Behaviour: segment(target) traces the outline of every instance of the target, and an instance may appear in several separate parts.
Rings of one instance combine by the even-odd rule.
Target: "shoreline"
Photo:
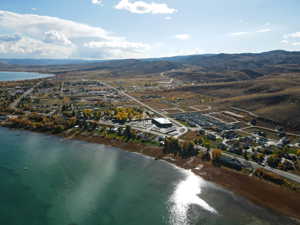
[[[40,77],[35,77],[24,79],[8,80],[0,80],[0,82],[12,82],[27,81],[43,79],[52,78],[57,76],[57,74],[53,73],[39,72],[17,71],[6,71],[0,70],[0,73],[24,73],[33,74],[38,76],[42,76]]]
[[[175,158],[168,155],[163,155],[161,147],[149,146],[138,143],[128,143],[117,140],[98,137],[80,135],[69,138],[66,136],[59,136],[71,140],[78,140],[86,142],[100,144],[118,148],[118,149],[129,152],[137,153],[151,157],[155,160],[163,160],[183,169],[190,170],[196,175],[208,181],[216,184],[230,191],[243,197],[254,204],[270,209],[282,215],[288,216],[296,221],[300,224],[300,193],[292,191],[280,186],[263,180],[253,176],[251,177],[236,171],[222,167],[214,167],[211,163],[202,161],[199,157],[195,157],[187,159]],[[200,165],[204,166],[200,171],[194,168]]]
[[[216,184],[234,193],[259,206],[261,206],[271,210],[277,213],[288,217],[300,224],[300,193],[289,190],[286,188],[271,183],[253,176],[252,177],[236,171],[222,167],[215,167],[210,162],[202,161],[199,157],[195,157],[184,159],[177,157],[175,158],[170,155],[166,155],[162,153],[162,148],[154,146],[147,145],[140,143],[125,142],[120,140],[110,139],[98,136],[87,136],[83,135],[69,136],[64,133],[58,134],[52,134],[44,132],[28,131],[62,138],[66,140],[75,140],[114,147],[124,151],[141,154],[146,156],[150,156],[154,160],[163,160],[176,166],[183,169],[190,170],[196,175],[208,181]],[[25,129],[15,129],[4,127],[5,128],[18,131],[18,130],[29,131]],[[202,170],[194,169],[201,164]]]

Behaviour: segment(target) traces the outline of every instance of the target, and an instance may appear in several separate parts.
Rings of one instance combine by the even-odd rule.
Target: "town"
[[[170,156],[187,158],[197,156],[204,159],[213,160],[225,167],[266,178],[277,183],[282,183],[283,178],[295,183],[300,183],[300,134],[286,131],[284,127],[273,125],[253,113],[237,107],[218,108],[213,105],[214,97],[181,92],[175,91],[177,87],[192,85],[173,78],[169,78],[162,72],[159,77],[120,80],[108,78],[99,78],[58,76],[42,79],[23,81],[0,82],[0,101],[1,109],[0,120],[2,126],[25,129],[54,134],[62,134],[71,137],[81,134],[112,139],[142,143],[146,145],[161,146],[164,150],[165,158]]]

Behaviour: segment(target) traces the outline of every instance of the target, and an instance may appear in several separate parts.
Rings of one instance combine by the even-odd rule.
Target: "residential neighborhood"
[[[84,130],[94,135],[113,134],[119,136],[124,136],[128,127],[134,132],[134,137],[141,142],[155,144],[159,146],[164,146],[167,139],[172,138],[176,139],[183,143],[188,141],[198,153],[205,154],[219,148],[222,152],[220,163],[231,168],[254,170],[258,168],[263,168],[269,171],[282,171],[289,172],[279,174],[294,181],[300,181],[299,176],[300,166],[299,161],[300,153],[299,149],[300,135],[287,132],[281,127],[272,128],[257,126],[257,119],[252,114],[236,108],[229,108],[225,110],[214,109],[208,102],[201,100],[202,104],[188,107],[184,98],[168,103],[152,91],[149,95],[136,95],[142,91],[137,84],[134,88],[123,83],[117,83],[116,88],[113,80],[109,82],[96,79],[76,79],[72,80],[57,77],[40,80],[2,83],[1,94],[1,100],[2,110],[0,120],[4,126],[15,127],[21,127],[26,129],[56,132],[54,133],[66,132],[73,135]],[[159,100],[165,104],[173,104],[170,109],[154,104],[151,99]],[[166,87],[159,88],[169,90],[177,81],[173,78]],[[157,85],[166,84],[162,80]],[[157,86],[152,82],[149,86]],[[141,83],[141,88],[145,85]]]

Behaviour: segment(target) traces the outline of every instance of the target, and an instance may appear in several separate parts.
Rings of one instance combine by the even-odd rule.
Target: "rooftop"
[[[152,120],[154,120],[159,123],[162,124],[171,124],[171,121],[165,118],[155,118]]]

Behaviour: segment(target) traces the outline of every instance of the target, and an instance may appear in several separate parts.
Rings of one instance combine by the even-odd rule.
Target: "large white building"
[[[173,126],[173,125],[171,121],[165,118],[153,118],[152,121],[152,123],[156,125],[157,127],[162,128],[168,128]]]

